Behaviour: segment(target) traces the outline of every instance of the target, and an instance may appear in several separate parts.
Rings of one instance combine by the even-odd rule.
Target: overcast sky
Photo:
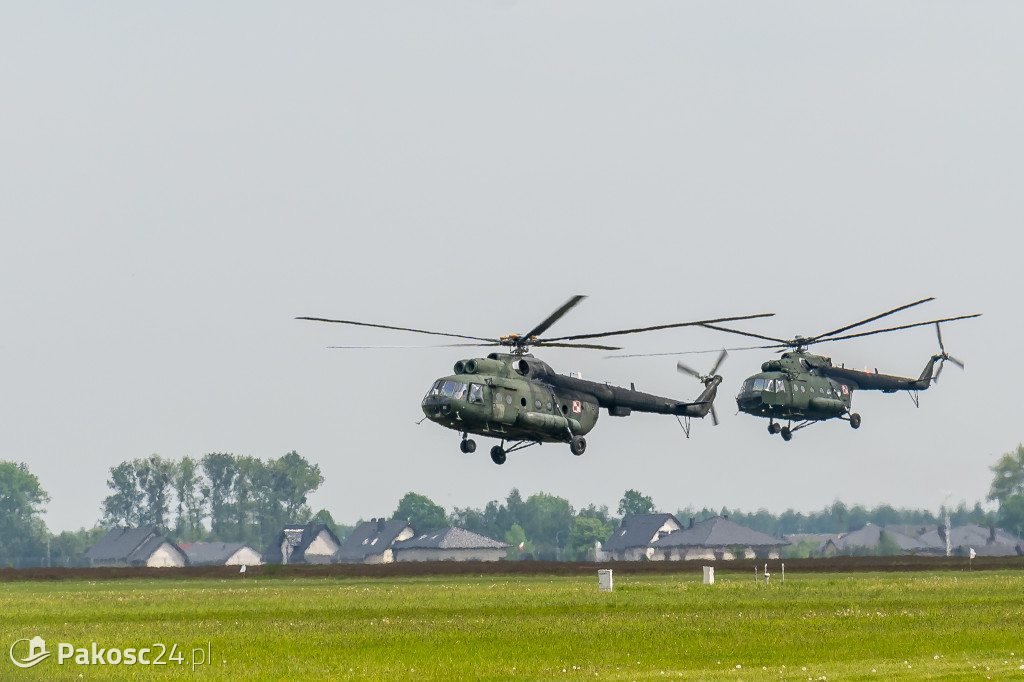
[[[990,465],[1022,441],[1021,227],[1024,222],[1024,6],[1016,2],[495,2],[128,3],[23,3],[6,7],[0,26],[0,200],[4,304],[0,460],[25,461],[52,498],[44,517],[52,531],[89,526],[99,518],[111,466],[155,453],[172,459],[221,451],[272,459],[294,450],[320,466],[326,481],[310,502],[345,523],[392,513],[406,491],[421,492],[449,510],[541,491],[614,509],[626,488],[637,488],[670,513],[684,506],[813,511],[833,502],[938,509],[948,489],[954,503],[983,501],[991,481]],[[946,349],[966,362],[966,372],[950,366],[916,409],[906,394],[856,393],[862,428],[834,420],[800,431],[789,444],[766,432],[767,421],[734,413],[737,388],[772,352],[734,352],[721,369],[720,427],[697,421],[688,440],[672,416],[601,417],[581,458],[559,443],[526,449],[496,467],[483,438],[474,456],[459,453],[459,434],[421,420],[421,395],[473,349],[331,350],[331,344],[421,344],[414,335],[293,320],[303,314],[489,336],[526,331],[577,292],[590,296],[550,330],[558,335],[760,312],[778,314],[744,327],[773,337],[820,333],[929,295],[937,300],[888,319],[895,324],[977,312],[985,316],[943,327]],[[694,399],[702,386],[675,371],[675,357],[605,360],[601,352],[550,349],[538,354],[556,369],[681,399]],[[839,364],[916,377],[938,345],[931,327],[817,347]],[[708,350],[747,342],[708,330],[680,329],[620,339],[629,352]],[[707,370],[714,353],[685,360]]]

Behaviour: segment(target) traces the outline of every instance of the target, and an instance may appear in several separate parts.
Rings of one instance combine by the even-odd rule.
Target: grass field
[[[135,579],[102,581],[14,582],[0,584],[0,629],[6,651],[18,640],[42,636],[51,655],[30,669],[17,669],[6,652],[0,664],[1,680],[185,678],[207,680],[407,679],[789,680],[1024,679],[1024,571],[788,575],[784,586],[774,574],[771,586],[755,583],[753,574],[719,574],[715,586],[702,585],[699,565],[693,571],[674,575],[618,575],[613,593],[597,592],[597,576],[442,576],[409,578],[259,577],[245,579]],[[113,648],[123,660],[134,649],[149,648],[143,659],[156,660],[162,644],[168,665],[112,664]],[[57,661],[60,642],[85,651],[89,665]],[[28,642],[19,642],[13,651],[19,660],[29,657]],[[106,664],[92,664],[94,641]],[[207,659],[192,669],[193,650]],[[174,644],[183,658],[180,664],[170,656]]]

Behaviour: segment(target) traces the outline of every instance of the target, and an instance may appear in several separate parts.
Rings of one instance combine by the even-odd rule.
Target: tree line
[[[112,468],[107,483],[110,493],[101,503],[101,521],[90,528],[51,534],[40,517],[50,497],[24,463],[0,461],[0,565],[34,558],[37,566],[45,558],[53,565],[71,565],[111,527],[158,525],[175,541],[213,540],[247,542],[261,551],[287,523],[325,522],[343,540],[356,525],[338,524],[326,509],[313,513],[306,500],[325,481],[319,468],[294,451],[269,460],[224,453],[211,453],[199,458],[166,459],[157,455],[126,461]],[[482,509],[455,507],[449,512],[420,493],[410,492],[401,499],[390,518],[408,520],[418,532],[453,525],[511,544],[510,559],[527,554],[544,559],[581,560],[591,558],[595,541],[605,542],[627,514],[659,512],[651,498],[636,490],[626,490],[615,511],[592,504],[577,510],[565,499],[542,491],[524,499],[518,489],[512,489],[504,500],[491,500]],[[789,510],[782,513],[686,507],[678,508],[672,513],[684,524],[723,514],[740,524],[774,536],[798,533],[845,533],[872,523],[879,526],[901,525],[922,526],[943,524],[948,516],[952,527],[965,524],[994,525],[1024,537],[1024,445],[1019,445],[989,468],[995,476],[987,499],[998,502],[998,512],[987,512],[978,504],[940,511],[898,509],[886,504],[870,509],[837,501],[820,511],[807,513]]]

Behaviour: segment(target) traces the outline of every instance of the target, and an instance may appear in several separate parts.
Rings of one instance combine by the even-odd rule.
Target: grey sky
[[[0,459],[26,462],[53,498],[45,518],[53,531],[95,522],[111,465],[155,453],[170,458],[220,451],[274,458],[294,449],[321,467],[327,481],[310,503],[346,522],[390,513],[410,489],[450,509],[504,498],[511,487],[615,507],[625,488],[638,488],[669,512],[685,505],[815,511],[834,501],[938,509],[944,489],[970,504],[986,496],[992,462],[1022,441],[1020,230],[1024,213],[1024,8],[1019,3],[587,2],[279,3],[26,3],[5,8],[0,24],[2,269],[6,305]],[[576,292],[591,296],[552,329],[558,335],[772,310],[777,316],[746,328],[779,337],[822,332],[925,296],[938,300],[892,319],[895,324],[980,311],[984,317],[944,327],[946,349],[967,362],[966,373],[950,367],[916,410],[906,395],[856,394],[861,430],[834,421],[799,432],[790,444],[767,435],[765,421],[735,414],[735,389],[770,353],[734,353],[722,368],[721,426],[697,422],[688,441],[673,418],[643,415],[617,420],[603,414],[581,459],[560,444],[528,449],[497,468],[481,446],[473,457],[459,453],[457,434],[419,420],[422,393],[471,349],[341,351],[329,344],[418,344],[412,335],[293,321],[295,315],[337,317],[481,335],[526,331]],[[551,349],[539,355],[557,369],[680,398],[693,398],[701,386],[674,371],[675,358],[606,361],[601,354]],[[932,328],[819,347],[838,362],[915,377],[937,346]],[[680,330],[622,339],[630,352],[712,349],[744,342],[712,331]],[[711,354],[687,359],[698,368],[714,362]]]

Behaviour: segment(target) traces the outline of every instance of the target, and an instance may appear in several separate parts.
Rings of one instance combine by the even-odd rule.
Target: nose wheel
[[[500,465],[505,463],[506,459],[506,452],[500,445],[496,445],[491,448],[490,453],[490,457],[494,463]]]
[[[857,413],[851,413],[849,418],[850,424],[853,429],[858,429],[861,424],[861,416]]]
[[[464,438],[460,444],[460,450],[464,453],[469,454],[475,452],[476,448],[476,442],[472,439]]]

